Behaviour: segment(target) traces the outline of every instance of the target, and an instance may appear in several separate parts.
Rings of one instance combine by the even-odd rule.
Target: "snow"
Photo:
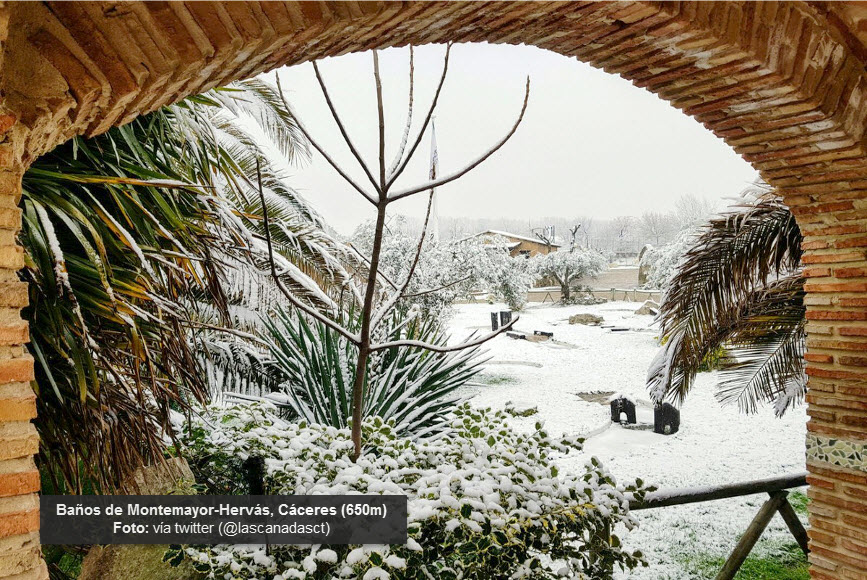
[[[609,405],[583,400],[578,393],[621,393],[636,402],[639,421],[653,419],[645,383],[646,372],[658,348],[652,316],[635,315],[636,302],[612,302],[593,306],[535,305],[524,310],[515,328],[530,335],[536,329],[555,333],[551,341],[536,343],[499,336],[486,345],[491,359],[462,395],[473,395],[472,405],[502,409],[511,401],[517,409],[538,407],[538,415],[513,420],[519,429],[533,430],[535,422],[542,419],[551,434],[589,435],[583,454],[568,456],[560,460],[560,470],[578,470],[590,456],[595,456],[624,484],[637,478],[666,489],[721,484],[805,472],[804,441],[807,426],[804,406],[777,419],[771,407],[762,408],[757,415],[743,415],[734,407],[721,407],[714,397],[716,373],[700,373],[693,391],[683,405],[680,431],[670,437],[610,424]],[[681,579],[691,577],[681,562],[690,555],[727,556],[766,497],[753,496],[637,512],[640,528],[627,533],[619,530],[626,546],[644,551],[651,566],[631,573],[629,579]],[[502,304],[458,304],[449,325],[454,343],[473,331],[490,330],[490,312],[507,309]],[[781,519],[776,516],[762,537],[765,547],[793,541]],[[579,312],[604,316],[603,326],[569,325],[568,317]],[[612,333],[604,324],[629,330]],[[598,398],[606,403],[608,396]]]

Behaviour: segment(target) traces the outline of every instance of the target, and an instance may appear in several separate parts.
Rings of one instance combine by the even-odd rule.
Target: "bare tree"
[[[453,182],[477,167],[504,146],[522,122],[529,101],[530,81],[527,77],[522,106],[516,119],[503,137],[485,152],[458,170],[414,186],[399,188],[395,184],[417,151],[434,113],[447,75],[451,44],[446,49],[442,71],[436,89],[417,135],[410,140],[414,108],[414,72],[413,49],[409,48],[409,95],[406,119],[402,138],[393,161],[389,164],[386,158],[386,115],[383,104],[383,95],[378,52],[373,50],[373,76],[376,92],[378,128],[378,142],[377,163],[372,166],[367,163],[353,142],[334,105],[317,63],[313,61],[313,69],[332,117],[345,143],[370,184],[356,182],[312,134],[296,115],[297,125],[311,144],[344,180],[354,190],[373,206],[376,212],[372,249],[367,261],[368,268],[360,311],[360,331],[352,332],[338,322],[334,312],[321,311],[302,302],[284,286],[274,261],[268,227],[268,212],[263,210],[272,277],[285,298],[303,313],[334,330],[357,347],[358,356],[352,394],[352,439],[354,446],[353,460],[362,453],[361,426],[368,359],[373,352],[391,348],[414,347],[440,353],[466,349],[482,344],[511,328],[518,318],[494,332],[479,337],[471,336],[457,344],[445,347],[414,340],[399,340],[377,343],[373,340],[374,332],[393,311],[400,300],[409,296],[407,290],[417,268],[430,220],[433,189]],[[416,250],[405,279],[383,283],[379,268],[388,208],[392,202],[426,192],[428,196],[427,210]],[[278,91],[285,102],[278,77]]]
[[[679,197],[675,204],[675,210],[677,219],[681,228],[685,228],[706,222],[710,216],[714,213],[714,206],[706,197],[699,197],[693,194],[687,194]]]
[[[671,214],[664,214],[660,212],[644,212],[640,218],[639,223],[639,227],[643,237],[652,239],[654,244],[658,246],[663,241],[673,232],[677,229],[675,222],[675,217]]]

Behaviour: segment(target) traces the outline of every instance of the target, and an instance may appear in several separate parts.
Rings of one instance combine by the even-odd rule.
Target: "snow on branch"
[[[438,353],[445,353],[463,350],[484,344],[499,335],[511,329],[520,318],[519,314],[508,323],[497,330],[484,335],[474,340],[467,340],[452,346],[442,346],[416,340],[399,340],[376,344],[373,344],[369,347],[371,352],[399,347],[415,347]]]
[[[415,187],[394,193],[389,195],[388,200],[390,202],[394,201],[434,188],[447,184],[458,179],[478,166],[505,145],[514,134],[522,121],[528,105],[530,90],[530,80],[528,76],[526,81],[525,94],[521,110],[514,124],[505,136],[496,144],[476,159],[461,169],[446,176]]]
[[[446,53],[444,59],[443,68],[439,82],[430,106],[417,136],[412,146],[406,156],[396,169],[388,177],[386,185],[386,189],[390,188],[405,169],[420,144],[427,127],[431,120],[436,108],[441,91],[447,76],[448,67],[450,52],[452,44],[448,43],[446,49]]]
[[[360,336],[352,333],[317,310],[301,301],[284,285],[276,267],[270,231],[270,225],[268,212],[261,181],[259,160],[257,158],[256,163],[259,182],[259,194],[261,199],[265,234],[268,253],[268,259],[271,273],[277,287],[292,305],[335,331],[354,344],[359,344],[361,340]]]
[[[366,191],[351,178],[348,174],[328,153],[313,137],[301,120],[300,116],[292,112],[299,130],[310,143],[337,172],[343,179],[366,199],[375,206],[377,199]],[[277,87],[277,91],[283,104],[288,110],[292,110],[288,103],[282,90],[279,75],[275,73]]]
[[[330,96],[325,82],[321,74],[316,59],[312,63],[315,74],[323,95],[333,118],[346,144],[367,176],[374,188],[379,189],[379,185],[375,179],[367,165],[356,148],[339,116]]]

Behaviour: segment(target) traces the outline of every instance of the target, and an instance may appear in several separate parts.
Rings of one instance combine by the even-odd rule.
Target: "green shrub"
[[[342,428],[348,426],[352,415],[352,387],[355,379],[358,348],[322,322],[313,322],[279,308],[264,323],[275,372],[279,375],[287,396],[286,402],[302,420]],[[377,416],[393,421],[397,435],[418,437],[438,432],[444,425],[446,416],[460,401],[452,394],[481,370],[482,359],[479,347],[447,353],[436,353],[418,348],[402,347],[373,352],[369,360],[363,413],[364,417]],[[433,318],[396,313],[384,322],[384,328],[376,338],[382,342],[405,339],[418,340],[444,346],[448,341]],[[344,326],[356,333],[360,324],[358,317],[351,312],[342,317]],[[410,323],[402,324],[409,317]]]
[[[349,431],[328,426],[281,422],[265,405],[220,410],[207,426],[195,422],[182,438],[191,454],[206,457],[217,465],[252,454],[265,455],[268,468],[266,487],[276,494],[407,494],[409,539],[406,545],[376,546],[270,546],[237,546],[187,547],[166,555],[176,563],[187,557],[211,577],[226,580],[260,578],[283,580],[291,578],[328,579],[336,578],[395,579],[465,578],[469,579],[581,577],[599,579],[610,578],[612,568],[631,569],[644,563],[642,553],[624,551],[618,537],[606,533],[617,524],[635,527],[624,491],[634,491],[640,499],[647,490],[640,481],[623,489],[594,457],[576,474],[559,473],[552,457],[582,449],[580,438],[551,438],[539,423],[535,432],[523,435],[510,428],[508,412],[473,409],[464,404],[449,416],[449,430],[439,439],[416,441],[398,437],[392,424],[376,417],[364,423],[365,452],[354,464],[350,459],[353,449]]]

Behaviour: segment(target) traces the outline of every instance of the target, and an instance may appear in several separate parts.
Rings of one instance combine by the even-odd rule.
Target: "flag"
[[[431,193],[432,197],[431,202],[431,214],[429,224],[430,239],[435,243],[439,243],[439,232],[438,209],[436,189],[432,188]],[[431,145],[430,168],[429,177],[432,181],[436,179],[438,171],[438,154],[435,130],[435,122],[432,118],[431,125]]]

